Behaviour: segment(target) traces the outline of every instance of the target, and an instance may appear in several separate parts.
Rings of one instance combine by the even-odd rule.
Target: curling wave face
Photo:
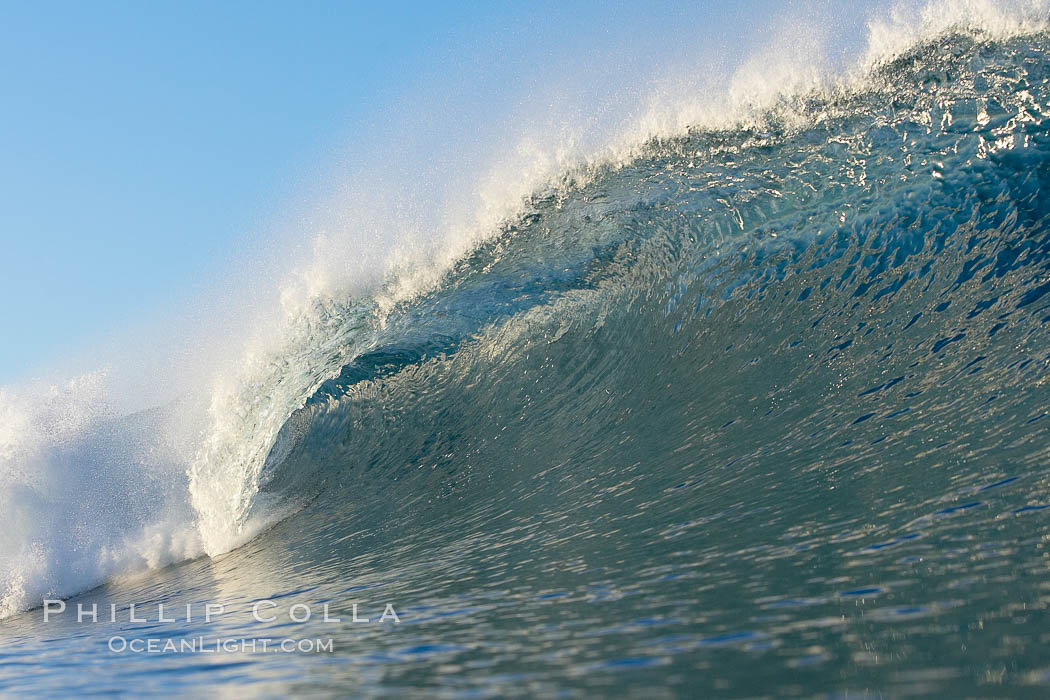
[[[824,599],[828,592],[776,589],[778,576],[815,567],[830,582],[843,562],[907,579],[901,562],[928,549],[946,551],[977,522],[1003,539],[1038,540],[1046,487],[1047,430],[1045,389],[1050,253],[1046,199],[1050,40],[1027,23],[1018,32],[962,29],[919,40],[858,79],[776,99],[749,117],[649,140],[625,157],[582,165],[526,200],[519,213],[416,286],[391,280],[377,292],[313,297],[287,319],[279,348],[246,359],[238,372],[216,383],[203,431],[187,440],[166,440],[184,405],[121,419],[94,409],[21,411],[11,433],[59,435],[56,441],[0,441],[1,506],[14,522],[0,548],[1,616],[35,606],[44,597],[77,593],[121,571],[231,550],[288,516],[303,532],[344,532],[412,522],[436,547],[477,537],[492,513],[512,513],[505,531],[533,532],[541,521],[574,523],[575,532],[540,537],[576,575],[579,538],[616,538],[639,556],[632,571],[677,567],[677,552],[692,552],[692,568],[728,561],[717,581],[738,584],[743,566],[757,579],[751,599]],[[953,581],[947,561],[924,579],[934,592]],[[81,384],[52,403],[71,407],[92,401]],[[932,597],[913,606],[925,614],[945,602]],[[1039,567],[1035,555],[1017,563],[1022,571]],[[727,634],[730,616],[756,612],[725,606]],[[610,563],[602,571],[615,586],[619,574]]]
[[[811,122],[802,129],[778,127],[774,114],[761,129],[704,131],[651,143],[646,154],[625,165],[599,167],[585,182],[530,199],[524,214],[449,270],[436,288],[380,314],[371,303],[359,302],[343,310],[337,353],[323,346],[303,364],[327,369],[309,377],[310,395],[277,432],[255,478],[268,503],[302,503],[325,491],[359,486],[363,472],[390,471],[378,483],[421,468],[463,470],[497,442],[501,456],[484,458],[483,479],[501,482],[503,461],[549,468],[553,460],[582,470],[596,442],[621,454],[632,445],[653,476],[734,464],[732,471],[758,479],[762,467],[742,462],[775,460],[796,479],[835,480],[832,475],[890,468],[924,479],[931,466],[911,466],[932,436],[996,426],[978,445],[958,437],[937,443],[996,456],[997,468],[1035,469],[1046,453],[1039,423],[1045,407],[1040,393],[1048,282],[1045,187],[1046,46],[1042,35],[997,42],[957,33],[921,45],[877,71],[866,90],[799,99],[791,108]]]

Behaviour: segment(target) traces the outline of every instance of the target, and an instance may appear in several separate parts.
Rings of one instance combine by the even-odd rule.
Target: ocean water
[[[93,408],[90,376],[57,390],[31,411],[0,401],[11,434],[0,445],[3,513],[0,693],[42,696],[138,694],[499,697],[508,696],[1039,696],[1050,692],[1050,385],[1050,34],[1027,25],[1014,31],[959,27],[918,38],[859,78],[780,99],[751,124],[696,128],[650,140],[628,158],[571,171],[530,196],[513,218],[461,255],[418,294],[375,293],[319,298],[292,320],[286,343],[211,398],[202,439],[177,439],[182,402],[122,418]],[[77,621],[76,606],[98,613]]]

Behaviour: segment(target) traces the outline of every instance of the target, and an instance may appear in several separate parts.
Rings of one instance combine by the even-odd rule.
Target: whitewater
[[[327,692],[353,681],[367,694],[437,690],[451,694],[550,694],[556,678],[581,693],[644,692],[658,674],[675,693],[965,692],[977,683],[1016,693],[1050,681],[1050,655],[1043,649],[1050,438],[1046,386],[1050,361],[1050,167],[1050,6],[1036,2],[972,2],[939,2],[870,19],[865,42],[844,61],[788,35],[743,63],[719,89],[700,94],[663,85],[609,125],[520,141],[429,226],[365,211],[353,236],[324,234],[277,281],[250,323],[193,366],[174,397],[151,409],[121,412],[106,371],[0,389],[0,690],[63,694],[72,686],[50,685],[43,667],[61,653],[89,665],[127,618],[58,645],[38,614],[44,600],[187,605],[229,600],[223,633],[244,636],[252,629],[251,605],[264,598],[340,607],[399,603],[403,625],[339,629],[341,670],[326,676],[327,660],[311,657],[293,673],[289,659],[248,655],[183,671],[172,658],[127,660],[115,673],[152,689],[194,693],[251,677],[263,693]],[[87,672],[78,689],[105,693],[105,680]],[[200,631],[193,619],[179,621],[180,634]]]

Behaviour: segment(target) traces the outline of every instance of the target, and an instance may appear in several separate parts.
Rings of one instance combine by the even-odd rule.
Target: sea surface
[[[34,540],[17,517],[6,527],[24,548],[3,582],[7,615],[0,623],[0,693],[41,697],[142,694],[497,697],[520,696],[1040,696],[1050,692],[1050,52],[1047,33],[1000,37],[961,30],[926,39],[839,90],[807,94],[770,111],[761,127],[701,128],[649,142],[634,158],[566,177],[530,197],[519,214],[449,267],[426,293],[392,302],[366,295],[317,302],[300,341],[229,406],[238,423],[200,447],[175,483],[157,476],[151,495],[187,490],[204,548],[115,575],[96,566],[155,517],[108,476],[155,453],[147,444],[115,467],[95,453],[75,504],[46,518],[66,539]],[[92,444],[122,442],[170,408],[106,422]],[[194,651],[134,651],[149,640],[199,643]],[[293,651],[260,651],[261,639],[293,641]],[[97,532],[83,525],[97,511],[109,519]],[[76,608],[95,606],[98,619],[77,621]]]

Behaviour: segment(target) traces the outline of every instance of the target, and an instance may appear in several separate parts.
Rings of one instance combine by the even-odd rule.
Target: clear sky
[[[140,316],[177,303],[209,275],[218,274],[234,246],[287,196],[300,170],[313,164],[352,123],[399,88],[405,74],[418,69],[428,49],[443,42],[473,14],[469,9],[450,11],[376,3],[372,9],[349,3],[140,3],[5,3],[0,38],[0,291],[3,306],[0,381],[21,376],[69,351],[73,345],[111,333]]]
[[[98,342],[132,324],[193,302],[193,295],[222,272],[254,232],[266,228],[336,152],[353,151],[355,138],[412,92],[439,95],[447,81],[480,118],[536,69],[571,71],[578,56],[601,49],[637,63],[678,53],[667,41],[728,47],[783,6],[775,2],[737,3],[627,4],[612,10],[603,3],[536,2],[523,4],[466,3],[226,2],[132,2],[4,3],[0,32],[0,295],[1,303],[0,384],[30,376],[85,343]]]

